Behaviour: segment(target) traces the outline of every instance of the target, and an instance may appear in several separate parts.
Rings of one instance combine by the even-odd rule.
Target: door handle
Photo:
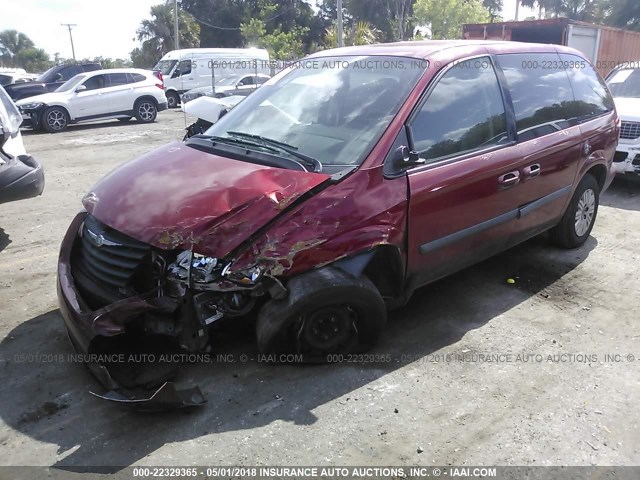
[[[517,185],[520,181],[520,171],[512,171],[500,176],[498,179],[499,189],[503,190],[506,189],[511,188]]]
[[[541,171],[541,168],[539,164],[533,164],[523,169],[524,175],[528,178],[534,178],[540,175]]]

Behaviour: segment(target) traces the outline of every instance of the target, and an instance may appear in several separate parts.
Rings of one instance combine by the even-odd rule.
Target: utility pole
[[[72,51],[72,55],[75,63],[76,60],[75,52],[72,34],[72,27],[78,26],[75,24],[64,24],[64,23],[60,25],[68,28],[71,44]]]
[[[515,21],[518,21],[519,19],[519,12],[520,0],[516,0],[515,18]]]
[[[344,47],[344,41],[343,14],[343,10],[342,6],[343,2],[342,0],[337,0],[337,17],[338,39],[338,47]]]
[[[174,26],[175,46],[175,50],[179,50],[179,39],[178,18],[178,5],[177,0],[174,0]]]

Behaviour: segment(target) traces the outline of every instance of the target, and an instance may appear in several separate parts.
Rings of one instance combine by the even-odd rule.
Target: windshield
[[[3,85],[7,85],[13,83],[13,77],[10,75],[4,75],[0,74],[0,85],[5,86]]]
[[[160,60],[153,69],[155,71],[159,71],[164,75],[169,75],[173,69],[177,62],[177,60]]]
[[[614,97],[640,98],[640,69],[621,69],[614,73],[607,81],[608,86],[611,92]]]
[[[57,65],[52,67],[40,75],[36,80],[38,82],[49,83],[54,81],[56,79],[52,78],[56,75],[53,73],[57,73],[60,69],[60,67],[61,66]]]
[[[64,83],[54,91],[57,92],[65,92],[70,91],[74,89],[86,78],[87,74],[80,74],[73,77]]]
[[[237,83],[240,78],[241,77],[236,75],[234,76],[230,76],[219,79],[216,83],[216,85],[223,86],[233,86]]]
[[[366,157],[405,101],[424,71],[424,62],[414,59],[395,57],[366,57],[345,56],[306,59],[299,62],[272,79],[232,110],[206,132],[208,136],[227,137],[238,133],[262,136],[298,148],[298,152],[318,160],[325,166],[346,166],[359,165]]]

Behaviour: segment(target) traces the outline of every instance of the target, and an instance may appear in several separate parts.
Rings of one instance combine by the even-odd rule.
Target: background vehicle
[[[216,82],[215,89],[215,93],[212,86],[199,87],[185,92],[181,97],[182,102],[185,103],[198,97],[205,96],[220,98],[231,96],[248,96],[265,83],[271,78],[269,75],[263,74],[254,75],[234,75],[222,78]]]
[[[169,108],[176,108],[180,100],[180,95],[187,91],[198,87],[211,86],[220,78],[234,75],[255,74],[271,74],[269,53],[263,49],[249,48],[245,49],[223,48],[197,48],[171,51],[164,56],[153,69],[162,73],[164,79]]]
[[[195,135],[202,134],[245,98],[244,96],[233,96],[221,98],[214,98],[206,96],[201,96],[190,102],[183,104],[182,108],[185,113],[198,117],[197,121],[187,127],[183,141]]]
[[[34,81],[39,75],[27,73],[24,69],[12,69],[0,68],[0,86],[4,86],[16,83],[21,83]]]
[[[618,113],[621,119],[621,127],[620,138],[614,159],[613,168],[617,174],[631,174],[640,175],[640,61],[620,66],[607,77],[607,83],[614,99]]]
[[[44,175],[42,167],[34,158],[26,153],[19,128],[22,120],[20,112],[0,85],[0,203],[35,197],[41,194],[44,188]]]
[[[155,121],[158,112],[167,108],[167,103],[162,82],[152,72],[138,69],[112,69],[80,74],[65,83],[53,92],[24,99],[17,102],[26,124],[36,129],[41,128],[51,133],[59,132],[65,130],[69,124],[100,119],[115,118],[121,121],[127,121],[134,117],[140,122],[147,123]]]
[[[12,84],[5,86],[6,91],[14,101],[56,90],[59,87],[65,82],[80,73],[93,71],[101,69],[101,64],[97,63],[86,63],[88,64],[55,65],[31,82]]]

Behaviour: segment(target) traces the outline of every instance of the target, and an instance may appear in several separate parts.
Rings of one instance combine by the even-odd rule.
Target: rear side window
[[[113,74],[109,74],[110,84],[110,86],[115,86],[124,85],[128,83],[127,74],[125,73],[111,73]]]
[[[512,99],[516,117],[516,123],[519,141],[527,141],[569,127],[576,114],[573,92],[567,71],[564,68],[560,57],[556,54],[536,53],[538,54],[510,54],[498,56],[498,63],[504,72]]]
[[[437,159],[498,145],[508,141],[504,104],[495,72],[489,58],[479,58],[461,62],[454,66],[440,79],[422,107],[410,124],[414,150],[420,152],[422,158],[433,161]]]
[[[135,83],[144,81],[146,78],[144,75],[136,73],[130,73],[132,74],[128,74],[130,78],[129,84],[130,83]]]
[[[612,111],[614,108],[614,103],[610,93],[604,82],[589,63],[575,55],[561,54],[560,56],[567,71],[572,85],[575,98],[575,108],[578,121],[586,121],[593,117]]]

